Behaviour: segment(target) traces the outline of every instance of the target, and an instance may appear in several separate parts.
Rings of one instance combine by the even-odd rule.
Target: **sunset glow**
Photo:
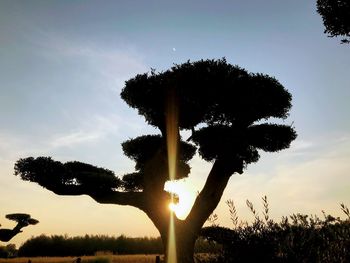
[[[190,211],[191,208],[194,202],[196,196],[195,192],[190,190],[188,184],[187,186],[184,180],[179,180],[177,181],[170,181],[166,182],[164,189],[164,190],[177,195],[179,199],[177,203],[170,203],[169,205],[169,209],[173,211],[179,219],[185,219]]]

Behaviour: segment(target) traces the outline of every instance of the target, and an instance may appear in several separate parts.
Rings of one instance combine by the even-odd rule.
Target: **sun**
[[[177,208],[177,204],[176,204],[172,202],[170,202],[168,206],[171,211],[176,212]]]
[[[189,189],[188,188],[185,184],[184,180],[179,180],[177,181],[167,181],[165,184],[164,190],[168,192],[173,193],[177,195],[179,199],[178,203],[170,203],[168,207],[169,207],[170,210],[174,212],[179,219],[185,219],[189,213],[195,199],[195,193]]]

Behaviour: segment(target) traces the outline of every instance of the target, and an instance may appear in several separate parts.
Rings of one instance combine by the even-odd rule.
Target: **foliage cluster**
[[[317,11],[322,17],[325,28],[324,33],[326,33],[331,37],[341,36],[344,37],[341,41],[341,43],[350,43],[350,2],[347,0],[336,0],[338,1],[330,0],[317,0]]]
[[[105,191],[111,188],[118,188],[121,184],[120,180],[115,176],[113,171],[104,168],[96,167],[92,165],[76,161],[63,163],[53,160],[49,157],[43,157],[35,158],[29,157],[17,162],[14,168],[16,175],[20,174],[22,179],[28,181],[36,181],[38,184],[51,190],[61,191],[65,188],[73,187],[77,185],[81,186],[82,189],[87,190],[93,189],[95,191]]]
[[[250,73],[244,69],[230,64],[224,58],[216,60],[203,60],[175,65],[169,70],[156,74],[153,70],[151,73],[139,74],[135,77],[127,81],[121,93],[122,99],[131,107],[137,109],[139,114],[143,116],[149,124],[158,128],[165,135],[167,114],[169,105],[174,104],[178,110],[178,125],[180,130],[192,130],[192,135],[187,141],[193,142],[196,148],[192,149],[188,145],[184,152],[197,149],[200,156],[207,161],[212,161],[222,158],[229,161],[226,166],[233,163],[238,159],[244,162],[244,165],[258,161],[259,157],[258,149],[270,152],[275,152],[289,147],[290,142],[296,138],[296,133],[292,126],[269,123],[261,123],[273,118],[287,119],[291,105],[292,95],[274,78],[264,74],[256,73]],[[154,138],[149,136],[129,140],[123,148],[125,154],[136,161],[136,169],[140,169],[138,158],[129,155],[125,146],[130,144],[135,140],[149,144]],[[144,147],[137,147],[138,154],[144,156],[149,150]],[[189,154],[185,162],[191,159],[193,155]]]
[[[323,212],[324,218],[299,214],[294,214],[288,217],[282,217],[281,222],[277,223],[269,218],[269,209],[267,199],[265,196],[263,200],[264,207],[263,218],[260,217],[254,208],[253,204],[247,200],[247,205],[255,218],[253,223],[249,224],[246,222],[238,222],[237,213],[233,201],[226,202],[230,208],[231,219],[234,226],[232,229],[221,227],[215,225],[202,229],[202,236],[209,240],[222,244],[223,248],[221,252],[214,262],[320,262],[350,262],[350,215],[349,210],[343,203],[340,207],[348,218],[343,220],[338,217],[336,218]]]

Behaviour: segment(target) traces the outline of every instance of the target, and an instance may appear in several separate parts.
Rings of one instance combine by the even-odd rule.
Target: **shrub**
[[[0,258],[9,258],[16,257],[17,255],[17,250],[15,245],[13,244],[9,244],[5,246],[0,246]]]
[[[222,252],[215,258],[214,262],[319,262],[350,262],[350,216],[349,209],[342,203],[341,208],[347,217],[345,220],[328,215],[323,212],[323,220],[316,216],[311,216],[299,214],[294,214],[288,217],[283,217],[280,223],[275,222],[269,218],[269,210],[266,195],[263,199],[264,208],[263,215],[263,219],[260,218],[254,208],[252,203],[247,200],[247,205],[255,218],[254,222],[250,224],[243,222],[238,223],[237,213],[232,200],[227,201],[230,212],[234,228],[232,229],[215,226],[203,228],[202,232],[202,236],[211,241],[214,241],[222,245]]]

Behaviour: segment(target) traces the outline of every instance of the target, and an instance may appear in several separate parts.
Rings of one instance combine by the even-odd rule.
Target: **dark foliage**
[[[149,123],[157,127],[164,133],[168,99],[169,95],[175,100],[179,113],[179,129],[191,129],[194,133],[191,138],[199,148],[199,152],[205,160],[211,161],[220,157],[230,159],[229,155],[243,160],[246,164],[258,161],[259,155],[256,148],[268,151],[276,151],[289,147],[290,142],[295,139],[296,133],[292,127],[284,125],[264,124],[256,125],[255,122],[273,117],[278,118],[287,118],[291,105],[291,94],[274,78],[266,75],[249,73],[240,67],[228,64],[225,59],[219,60],[204,60],[176,65],[166,72],[138,75],[127,82],[121,94],[122,98],[133,108],[137,108]],[[15,164],[15,174],[20,175],[23,180],[35,182],[51,190],[57,188],[72,187],[88,189],[92,187],[96,190],[116,189],[120,187],[126,190],[142,190],[142,182],[144,175],[144,166],[157,152],[162,151],[163,161],[159,160],[159,167],[164,166],[164,174],[167,170],[167,159],[164,134],[162,135],[147,135],[126,141],[122,144],[124,153],[136,162],[136,173],[126,175],[124,179],[126,185],[109,170],[80,162],[71,162],[63,163],[55,161],[48,157],[29,158],[21,159]],[[196,150],[194,146],[187,143],[180,142],[178,178],[186,177],[191,170],[187,163],[193,156]],[[206,124],[206,126],[195,132],[194,128],[199,124]]]
[[[166,143],[161,135],[145,135],[123,142],[122,146],[124,154],[137,163],[135,169],[142,169],[148,160],[152,158],[157,152],[163,150],[165,157],[167,160],[166,151]],[[186,162],[191,160],[197,149],[192,145],[188,143],[181,141],[179,147],[180,147],[179,154],[179,160]]]
[[[83,237],[71,237],[54,235],[50,236],[40,235],[42,236],[34,237],[28,240],[19,248],[18,255],[21,256],[72,256],[93,255],[99,251],[108,251],[117,254],[154,254],[161,253],[163,249],[161,239],[159,238],[130,238],[122,235],[118,237],[98,236],[92,236],[86,235]]]
[[[31,225],[35,225],[35,224],[39,223],[39,221],[35,219],[31,218],[32,217],[28,214],[22,213],[16,213],[12,214],[9,214],[5,216],[7,219],[15,221],[23,226]]]
[[[165,124],[167,108],[167,102],[170,96],[176,103],[179,113],[179,129],[192,129],[192,136],[188,139],[193,141],[199,149],[199,153],[204,160],[213,161],[219,158],[225,159],[229,162],[240,160],[246,165],[259,159],[258,149],[273,152],[288,148],[290,144],[296,137],[296,133],[292,126],[266,123],[262,124],[255,123],[272,117],[285,119],[291,107],[291,95],[276,79],[267,75],[250,73],[239,67],[228,64],[225,59],[217,60],[203,60],[176,65],[169,70],[158,74],[154,72],[138,75],[127,82],[121,94],[122,98],[132,107],[137,109],[140,115],[144,116],[147,122],[163,131],[165,130]],[[135,147],[136,151],[131,157],[124,149],[124,153],[136,161],[136,170],[142,165],[141,159],[134,156],[144,156],[148,154],[140,153],[144,147]],[[151,146],[144,152],[154,151]],[[202,128],[196,130],[195,127],[200,124]],[[156,136],[152,136],[152,141],[156,141]]]
[[[345,37],[340,41],[343,43],[350,43],[350,0],[317,0],[317,11],[322,17],[325,28],[324,34],[325,33],[329,34],[329,37],[333,37],[340,36]]]
[[[135,172],[129,173],[119,178],[110,170],[75,161],[64,163],[52,160],[50,157],[26,158],[18,160],[15,165],[15,175],[19,175],[24,180],[34,182],[58,194],[86,194],[120,189],[126,191],[143,191],[145,181],[158,180],[161,184],[168,180],[168,164],[165,133],[165,124],[168,104],[170,99],[175,102],[179,117],[178,123],[180,129],[192,129],[192,136],[187,140],[195,143],[195,145],[180,140],[179,146],[176,179],[187,177],[190,172],[189,162],[198,148],[201,156],[208,161],[214,161],[219,158],[224,159],[229,163],[239,162],[245,165],[259,160],[258,149],[273,152],[288,148],[290,144],[296,137],[296,133],[292,126],[267,123],[255,123],[272,117],[285,119],[291,107],[291,95],[275,78],[262,74],[249,73],[244,69],[227,63],[225,59],[217,60],[203,60],[176,65],[164,72],[156,74],[153,70],[150,74],[141,74],[127,81],[121,93],[121,97],[132,107],[138,109],[139,113],[145,117],[147,122],[159,128],[162,135],[146,135],[131,139],[122,143],[124,154],[135,161]],[[157,171],[150,173],[145,171],[145,167],[155,156],[154,165],[149,167]],[[201,128],[195,129],[199,123]],[[243,173],[242,169],[236,172]]]
[[[243,129],[239,127],[218,125],[206,127],[196,131],[193,137],[193,141],[199,145],[199,152],[204,159],[208,161],[214,160],[220,157],[236,159],[238,158],[244,160],[245,164],[258,161],[259,157],[257,149],[261,149],[265,151],[274,152],[290,147],[290,142],[296,138],[296,133],[291,127],[283,125],[269,124],[262,124],[260,125],[253,125]]]
[[[146,237],[140,238],[133,238],[122,235],[118,237],[100,236],[92,236],[86,235],[83,237],[76,237],[60,236],[56,235],[50,236],[41,235],[41,236],[31,238],[24,243],[18,250],[18,256],[28,257],[41,256],[71,256],[94,255],[98,252],[107,252],[115,254],[163,254],[163,246],[160,238],[150,238]],[[213,246],[203,239],[199,239],[196,243],[196,251],[201,253],[218,252],[221,247],[217,246]]]
[[[102,168],[76,161],[63,163],[51,159],[51,157],[37,157],[39,158],[28,157],[17,161],[14,168],[15,174],[20,176],[22,180],[33,182],[36,182],[40,185],[50,190],[62,189],[70,187],[72,188],[97,191],[109,190],[117,188],[121,185],[120,179],[116,177],[112,171]]]
[[[165,128],[166,101],[169,94],[176,97],[179,111],[179,125],[181,129],[190,129],[201,123],[224,124],[239,126],[248,126],[259,120],[272,117],[281,118],[287,117],[291,104],[291,96],[275,78],[266,75],[249,73],[240,67],[228,64],[224,58],[220,60],[204,60],[176,65],[169,70],[162,73],[141,74],[128,81],[120,96],[132,107],[138,109],[140,115],[144,116],[147,122],[161,129]]]
[[[0,258],[12,258],[17,256],[17,252],[16,245],[12,244],[9,244],[5,246],[0,246]]]
[[[294,214],[288,218],[284,217],[280,223],[276,223],[268,218],[268,214],[264,213],[264,220],[261,220],[255,211],[251,203],[247,202],[249,207],[255,216],[255,221],[250,225],[244,222],[232,229],[215,226],[202,229],[202,236],[210,240],[223,245],[223,250],[213,262],[303,262],[328,262],[326,263],[350,262],[350,222],[349,211],[347,210],[348,220],[343,220],[325,214],[323,220],[315,216],[310,217],[306,215]],[[341,209],[345,212],[347,208],[343,204]]]
[[[168,161],[166,142],[161,135],[143,135],[145,136],[140,136],[134,139],[131,139],[122,143],[122,147],[125,155],[136,162],[135,166],[136,172],[124,175],[122,179],[123,188],[127,191],[139,191],[143,189],[144,184],[144,180],[157,180],[161,179],[164,181],[168,180],[169,176]],[[196,151],[196,147],[184,141],[180,141],[178,152],[177,168],[176,179],[187,177],[190,172],[190,167],[187,163],[194,155]],[[155,156],[159,158],[156,160],[157,164],[158,174],[161,174],[165,178],[150,178],[149,174],[145,172],[145,168]]]
[[[34,225],[38,223],[39,223],[39,221],[33,218],[28,214],[20,213],[13,213],[15,214],[10,214],[6,215],[6,218],[13,221],[17,222],[17,225],[12,229],[0,229],[0,241],[6,242],[10,241],[13,237],[22,232],[22,230],[21,229],[30,225]]]
[[[143,189],[144,181],[144,174],[140,172],[135,172],[133,173],[126,174],[122,177],[123,185],[123,189],[126,191],[140,191]]]

